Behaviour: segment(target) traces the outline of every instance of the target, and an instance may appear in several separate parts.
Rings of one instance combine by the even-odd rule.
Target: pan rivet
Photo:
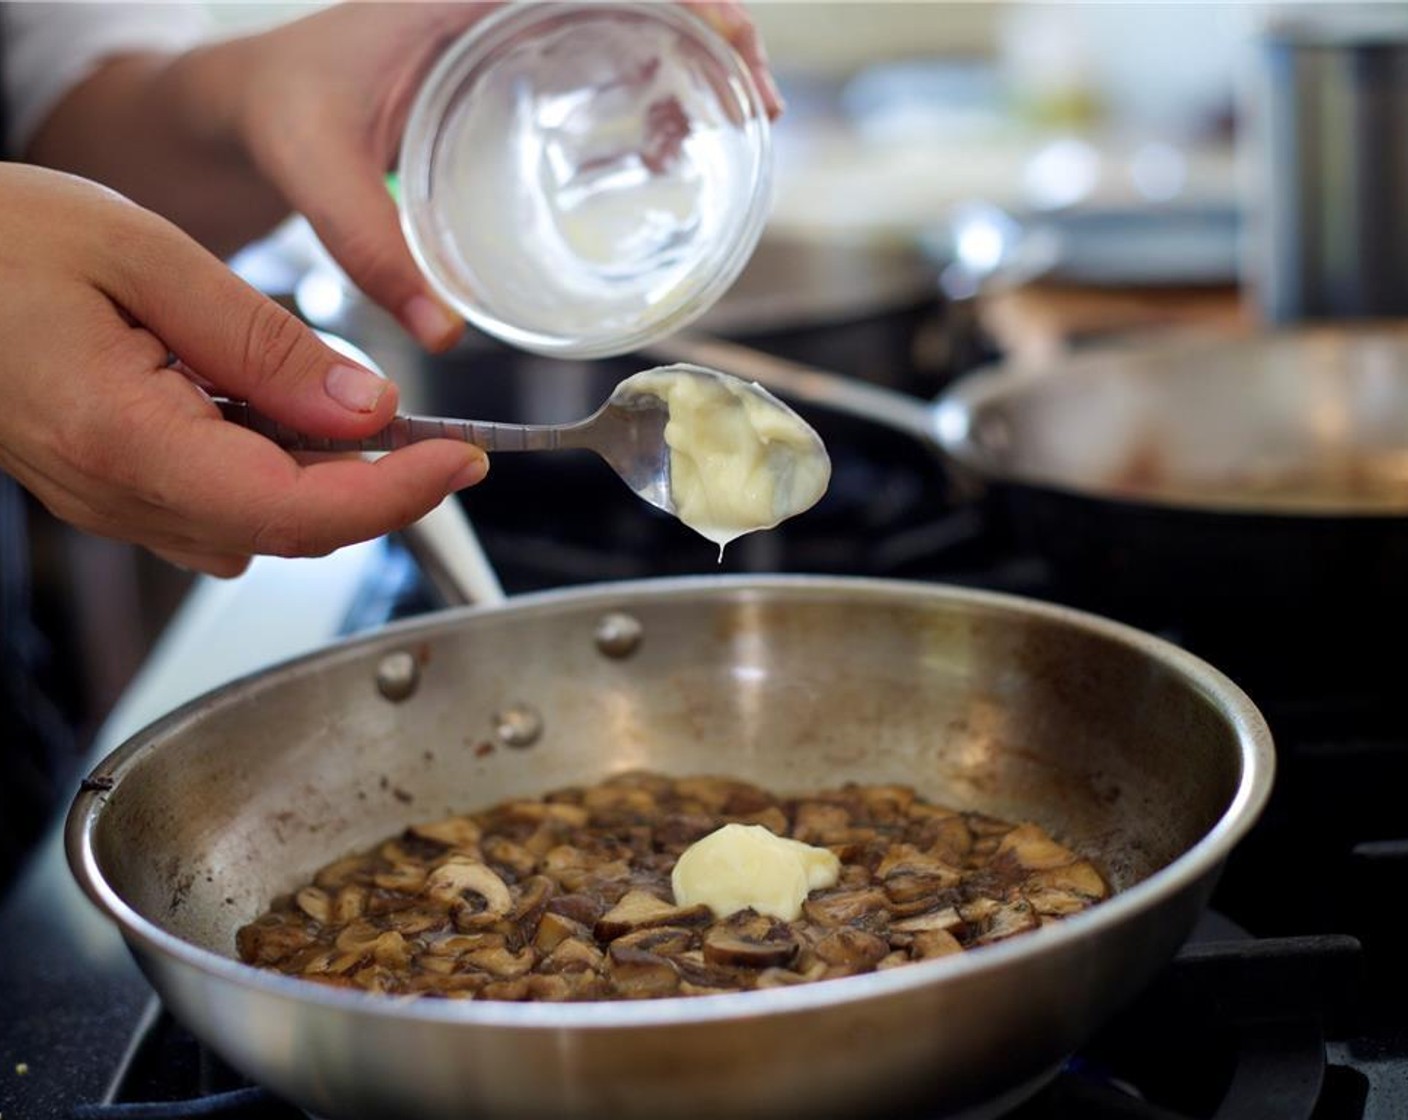
[[[525,703],[518,703],[497,713],[494,718],[496,736],[505,746],[515,748],[525,748],[534,744],[543,732],[543,719],[536,709]]]
[[[644,630],[638,619],[631,615],[621,612],[612,612],[603,616],[598,623],[595,634],[595,640],[598,650],[605,656],[617,659],[623,659],[633,654],[640,645]]]
[[[383,657],[377,668],[376,677],[377,688],[386,699],[393,702],[402,702],[414,694],[419,682],[419,667],[414,657],[407,651],[397,651]]]

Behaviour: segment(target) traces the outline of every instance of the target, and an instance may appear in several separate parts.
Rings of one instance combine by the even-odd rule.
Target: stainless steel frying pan
[[[1029,1093],[1171,957],[1203,905],[1222,862],[1262,809],[1272,782],[1273,755],[1265,724],[1243,694],[1212,668],[1158,640],[1106,621],[1027,601],[926,585],[794,578],[612,584],[433,616],[333,647],[210,693],[135,736],[96,769],[72,809],[67,837],[72,868],[91,897],[115,922],[171,1011],[233,1065],[322,1118],[774,1116],[878,1115],[920,1098],[934,1114],[989,1116]],[[634,767],[743,776],[785,792],[852,780],[909,782],[940,801],[1038,822],[1101,863],[1122,893],[1064,924],[955,957],[791,989],[650,1002],[547,1005],[394,1001],[253,970],[232,959],[235,929],[324,863],[420,820]]]

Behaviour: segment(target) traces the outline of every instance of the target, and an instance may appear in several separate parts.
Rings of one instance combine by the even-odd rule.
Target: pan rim
[[[395,623],[369,634],[353,636],[239,678],[193,699],[129,737],[96,765],[73,800],[65,826],[65,844],[71,871],[90,900],[118,927],[131,948],[176,961],[210,979],[305,1005],[402,1021],[530,1030],[655,1028],[806,1013],[820,1008],[862,1003],[939,982],[958,982],[1034,956],[1054,955],[1088,936],[1133,921],[1165,899],[1214,876],[1236,843],[1250,830],[1269,799],[1276,766],[1272,738],[1264,718],[1244,691],[1212,665],[1159,637],[1090,613],[1019,596],[945,585],[837,576],[753,575],[689,577],[619,582],[541,592],[489,606],[456,608]],[[619,607],[622,599],[657,602],[701,596],[735,598],[756,594],[806,596],[840,591],[876,602],[959,602],[998,614],[1043,618],[1127,646],[1172,670],[1225,719],[1238,744],[1240,771],[1236,788],[1222,813],[1201,838],[1164,867],[1091,909],[1039,930],[971,952],[858,976],[769,990],[639,1001],[594,1001],[578,1003],[513,1003],[498,1001],[411,1000],[337,989],[264,970],[185,941],[135,910],[106,880],[94,849],[94,837],[109,795],[129,770],[208,709],[239,702],[275,673],[312,671],[373,648],[457,628],[465,618]]]

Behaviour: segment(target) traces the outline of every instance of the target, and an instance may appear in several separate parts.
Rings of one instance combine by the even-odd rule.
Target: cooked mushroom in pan
[[[596,784],[508,802],[475,814],[415,825],[371,851],[336,861],[237,934],[238,955],[248,963],[331,985],[402,995],[511,1000],[565,1001],[699,995],[774,987],[870,972],[955,953],[1014,936],[1086,909],[1111,893],[1100,871],[1032,823],[1012,823],[932,805],[907,787],[851,785],[798,797],[780,798],[742,781],[712,777],[671,778],[635,771]],[[681,904],[672,888],[672,871],[685,850],[729,824],[758,826],[788,839],[827,886],[796,893],[801,913],[766,912],[772,905],[717,912],[704,902]]]

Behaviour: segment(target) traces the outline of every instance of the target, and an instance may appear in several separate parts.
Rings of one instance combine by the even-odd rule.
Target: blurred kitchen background
[[[964,372],[995,359],[1038,364],[1071,349],[1156,331],[1231,336],[1270,320],[1405,313],[1408,212],[1408,5],[1300,6],[1223,3],[812,3],[804,0],[753,5],[789,110],[776,130],[776,209],[757,256],[737,288],[699,326],[699,331],[926,399]],[[35,591],[43,632],[42,679],[73,745],[67,770],[31,773],[34,820],[8,826],[21,834],[39,826],[67,788],[79,755],[190,588],[190,578],[132,549],[70,532],[34,513]],[[474,335],[450,356],[429,360],[348,286],[297,221],[233,262],[245,276],[317,324],[350,337],[401,383],[407,408],[493,419],[548,421],[585,416],[629,363],[579,365],[526,356]],[[714,571],[714,555],[646,511],[602,471],[502,459],[467,504],[512,591],[592,579]],[[924,551],[953,526],[915,517],[908,533],[885,537],[886,560],[856,559],[876,519],[948,499],[942,467],[930,453],[889,436],[856,439],[861,451],[804,549],[779,532],[731,549],[726,570],[862,570],[905,575],[905,550]],[[307,11],[294,5],[211,4],[215,27],[231,34]]]

